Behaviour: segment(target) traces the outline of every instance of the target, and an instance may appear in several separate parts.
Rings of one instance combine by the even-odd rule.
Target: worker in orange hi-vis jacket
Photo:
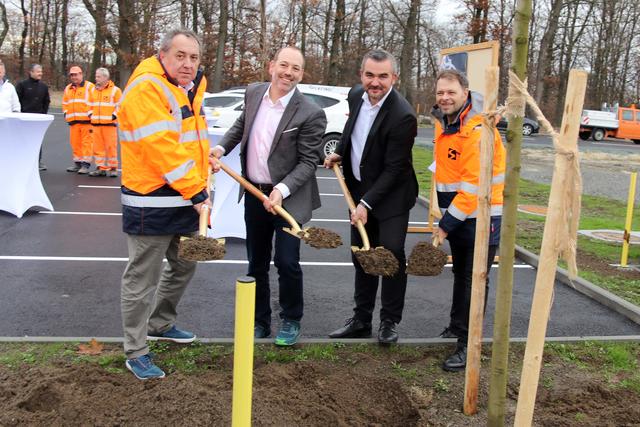
[[[70,143],[72,148],[74,165],[66,169],[69,172],[76,172],[80,174],[88,174],[92,158],[92,132],[89,114],[89,96],[94,87],[93,83],[84,80],[82,69],[78,66],[72,66],[69,70],[69,78],[71,82],[65,89],[63,95],[62,106],[65,119],[70,126]]]
[[[91,121],[93,138],[93,157],[97,168],[88,175],[94,177],[104,176],[117,177],[118,159],[117,148],[116,108],[122,95],[121,91],[110,79],[109,71],[105,68],[97,68],[95,76],[95,87],[89,96],[90,104],[90,108],[89,112]]]

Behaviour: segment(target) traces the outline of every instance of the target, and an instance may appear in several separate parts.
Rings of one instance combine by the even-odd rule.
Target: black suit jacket
[[[343,132],[341,140],[336,149],[336,153],[342,156],[343,171],[347,185],[352,192],[361,194],[360,199],[365,201],[371,208],[369,214],[381,220],[401,214],[409,210],[414,206],[418,192],[418,185],[412,162],[412,149],[417,132],[417,122],[415,112],[409,103],[393,88],[384,102],[371,127],[363,152],[360,164],[361,183],[357,181],[352,172],[351,161],[351,135],[363,102],[362,96],[365,91],[361,85],[356,85],[350,92],[348,98],[350,115]]]

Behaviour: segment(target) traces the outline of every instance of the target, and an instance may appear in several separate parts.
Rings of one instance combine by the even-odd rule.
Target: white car
[[[325,157],[330,154],[333,153],[339,141],[345,124],[348,118],[349,112],[347,97],[350,88],[344,87],[304,84],[296,85],[301,93],[321,107],[325,112],[327,120],[327,124],[322,143],[322,152]],[[239,104],[235,104],[234,108],[217,109],[218,113],[213,127],[224,128],[230,128],[241,113],[243,108],[243,101]],[[238,95],[240,91],[236,89],[215,94],[216,95],[230,94]]]
[[[226,111],[237,112],[238,117],[243,109],[244,97],[244,91],[238,92],[234,90],[215,93],[204,93],[203,108],[208,127],[215,126],[221,114]]]

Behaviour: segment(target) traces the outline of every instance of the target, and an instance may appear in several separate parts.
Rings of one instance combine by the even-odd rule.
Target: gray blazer
[[[304,97],[296,87],[295,92],[285,110],[276,130],[268,159],[268,168],[274,185],[284,183],[292,193],[283,202],[283,206],[301,225],[311,220],[312,210],[319,208],[321,204],[315,173],[320,160],[321,143],[326,127],[326,117],[324,111],[316,104]],[[263,97],[269,86],[269,82],[250,85],[245,92],[244,111],[221,140],[220,144],[228,154],[236,145],[240,143],[240,155],[243,175],[246,179],[246,151],[252,126]],[[245,189],[240,188],[240,199]]]

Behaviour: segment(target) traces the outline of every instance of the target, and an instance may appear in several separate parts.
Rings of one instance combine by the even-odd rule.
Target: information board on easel
[[[484,78],[487,67],[494,66],[498,66],[499,50],[499,42],[495,41],[491,41],[482,43],[460,46],[440,50],[439,70],[451,69],[455,69],[465,73],[469,81],[469,89],[484,95],[485,87],[485,83]],[[412,226],[408,227],[408,232],[413,233],[431,233],[434,229],[435,220],[441,218],[441,213],[438,206],[435,178],[435,162],[429,168],[432,173],[431,184],[431,190],[429,200],[428,226],[424,227],[416,227]]]

